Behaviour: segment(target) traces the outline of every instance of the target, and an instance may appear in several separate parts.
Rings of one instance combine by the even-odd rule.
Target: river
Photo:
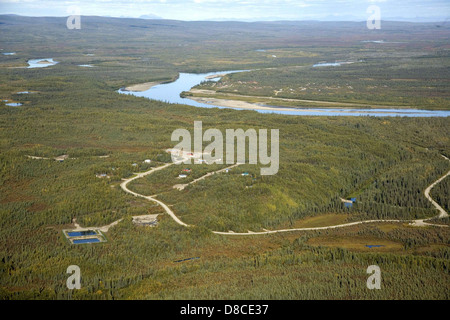
[[[222,75],[240,72],[245,72],[249,70],[237,70],[233,71],[223,71],[199,74],[181,73],[176,81],[154,86],[147,91],[139,92],[128,91],[123,88],[117,91],[122,94],[127,94],[170,103],[187,105],[206,108],[229,108],[212,104],[198,102],[187,98],[183,98],[179,95],[184,91],[188,91],[195,86],[205,81],[218,81],[222,78],[207,79],[205,78],[215,75]],[[382,109],[360,108],[295,108],[271,106],[265,106],[275,110],[252,109],[261,113],[270,113],[290,115],[311,116],[370,116],[385,117],[389,116],[412,117],[446,117],[450,116],[450,111],[435,110],[403,109]],[[241,108],[231,108],[238,110],[244,110]],[[283,110],[276,110],[278,107]]]

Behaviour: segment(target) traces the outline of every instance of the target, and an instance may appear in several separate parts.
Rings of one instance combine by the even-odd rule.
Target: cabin
[[[145,161],[144,159],[144,163],[149,164],[151,163],[151,160],[150,159],[146,159]]]
[[[183,172],[191,173],[192,170],[190,169],[183,169]]]
[[[187,178],[187,175],[183,174],[180,174],[179,177],[181,179]]]

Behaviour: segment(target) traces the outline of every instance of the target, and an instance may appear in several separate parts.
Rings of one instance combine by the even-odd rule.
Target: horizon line
[[[321,19],[284,19],[280,18],[279,20],[274,19],[260,20],[258,18],[252,19],[235,19],[217,18],[209,20],[192,20],[172,19],[160,17],[151,18],[120,16],[98,15],[80,15],[80,17],[94,17],[103,18],[126,19],[151,20],[164,20],[169,21],[192,22],[242,22],[246,23],[269,22],[353,22],[362,23],[368,20],[331,20],[323,18]],[[414,19],[431,19],[428,21],[415,21],[411,18],[394,17],[396,18],[391,18],[383,19],[380,21],[389,22],[398,22],[421,23],[443,23],[447,22],[450,18],[447,18],[443,21],[442,19],[436,20],[430,20],[435,18],[418,17]],[[0,13],[0,16],[14,16],[30,18],[67,18],[72,15],[41,15],[37,16],[31,15],[25,15],[14,13]]]

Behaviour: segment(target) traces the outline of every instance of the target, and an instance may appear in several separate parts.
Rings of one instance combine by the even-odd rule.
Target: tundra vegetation
[[[367,30],[364,23],[237,23],[191,22],[83,17],[81,30],[68,30],[65,18],[31,18],[0,15],[1,48],[16,55],[0,55],[0,99],[23,103],[19,108],[0,103],[0,299],[449,299],[449,227],[412,227],[406,222],[375,223],[328,230],[293,232],[262,236],[218,236],[210,231],[240,232],[326,226],[361,220],[382,219],[410,220],[435,217],[438,213],[424,195],[425,188],[449,171],[450,163],[440,155],[450,156],[450,123],[448,118],[300,117],[224,109],[203,109],[117,94],[119,88],[138,83],[173,80],[181,72],[201,72],[244,69],[256,71],[226,76],[215,85],[207,83],[200,86],[220,94],[275,97],[314,100],[384,104],[439,109],[449,109],[449,26],[437,28],[435,24],[385,23],[382,30]],[[172,161],[165,150],[174,146],[170,136],[175,129],[192,130],[194,121],[202,121],[204,129],[280,129],[280,167],[277,176],[260,176],[260,166],[246,164],[188,186],[182,192],[173,188],[185,166],[192,170],[182,184],[227,166],[223,165],[174,165],[132,182],[128,188],[145,195],[158,195],[190,228],[177,225],[158,205],[122,192],[119,186],[122,179]],[[72,219],[84,227],[97,227],[124,219],[107,233],[107,243],[71,246],[61,231],[73,227]],[[449,211],[449,178],[432,189],[431,197]],[[367,266],[379,265],[382,273],[382,290],[367,290]],[[72,264],[81,267],[81,290],[68,290],[66,268]],[[132,215],[159,214],[157,227],[149,228],[133,225]],[[51,58],[60,63],[46,68],[26,69],[28,59]],[[314,63],[339,61],[356,62],[338,67],[311,68]],[[357,202],[349,209],[340,200],[355,197]],[[448,226],[448,218],[432,222]],[[63,162],[53,160],[62,155],[69,155]],[[386,40],[382,45],[365,40]],[[200,259],[175,262],[194,256]],[[87,63],[94,68],[80,68]]]

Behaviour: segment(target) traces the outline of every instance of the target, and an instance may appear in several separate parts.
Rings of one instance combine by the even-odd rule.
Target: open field
[[[310,217],[296,221],[296,222],[293,227],[296,228],[304,228],[321,227],[337,225],[345,223],[347,221],[348,215],[342,214],[324,214],[326,215],[321,215],[313,217]]]
[[[353,251],[358,251],[391,252],[400,251],[403,247],[401,243],[389,241],[384,239],[374,238],[345,237],[321,237],[317,238],[313,238],[308,241],[308,244],[316,246],[335,247],[340,248],[344,248]],[[380,247],[369,248],[373,245]]]

